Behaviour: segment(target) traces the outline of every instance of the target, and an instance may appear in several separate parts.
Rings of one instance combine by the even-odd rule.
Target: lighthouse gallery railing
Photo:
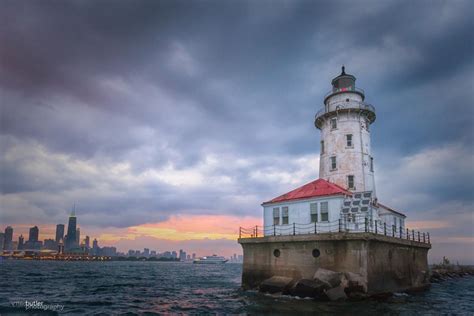
[[[318,222],[302,224],[300,223],[295,223],[280,225],[256,226],[248,228],[239,227],[239,238],[257,238],[269,236],[300,235],[332,233],[342,232],[359,233],[370,233],[419,242],[430,244],[430,235],[429,233],[412,230],[402,227],[392,226],[380,221],[371,221],[368,217],[362,216],[357,217],[351,217],[340,219],[336,221],[326,222]]]
[[[344,102],[340,102],[336,103],[336,109],[340,105],[339,109],[341,110],[345,109],[346,106],[351,109],[356,110],[363,110],[370,111],[375,113],[375,107],[372,105],[368,103],[364,102],[359,102],[355,103],[353,102],[349,104],[349,105]],[[327,111],[326,106],[323,106],[323,107],[319,109],[315,115],[316,119],[327,113],[333,111]]]

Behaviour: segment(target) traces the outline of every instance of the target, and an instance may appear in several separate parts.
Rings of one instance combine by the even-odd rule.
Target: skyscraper
[[[56,243],[60,243],[58,242],[62,239],[64,239],[64,228],[65,228],[64,224],[57,224],[56,229],[56,237],[55,239]]]
[[[24,238],[21,234],[19,237],[18,244],[18,250],[22,250],[24,247]]]
[[[91,237],[87,236],[85,238],[85,245],[86,249],[89,249],[90,247],[90,238]]]
[[[78,243],[76,243],[76,230],[77,220],[75,214],[75,205],[74,208],[70,216],[68,221],[67,238],[65,241],[65,249],[66,251],[70,249],[72,249],[78,247]]]
[[[39,234],[39,228],[36,226],[29,228],[29,237],[28,241],[32,244],[38,242]]]
[[[97,239],[94,239],[92,245],[92,249],[91,254],[96,255],[100,254],[99,253],[100,248],[99,247]]]
[[[12,250],[13,233],[13,229],[11,226],[7,226],[5,229],[4,238],[4,244],[3,249],[6,250]]]
[[[4,246],[4,244],[5,234],[0,232],[0,250],[3,250]]]

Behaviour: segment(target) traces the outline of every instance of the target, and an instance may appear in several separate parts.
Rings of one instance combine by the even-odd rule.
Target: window
[[[327,221],[329,220],[328,215],[328,202],[322,202],[320,203],[321,213],[321,221]]]
[[[373,172],[374,170],[374,168],[373,157],[370,157],[370,171]]]
[[[336,156],[332,156],[330,159],[331,163],[331,170],[335,170],[337,169],[337,165]]]
[[[273,224],[275,225],[279,225],[280,223],[280,210],[277,206],[277,208],[273,208]]]
[[[332,118],[330,121],[331,128],[332,130],[337,129],[337,118]]]
[[[310,203],[310,208],[311,222],[318,222],[318,216],[317,207],[317,203]]]
[[[324,141],[321,141],[321,155],[324,154],[324,149],[325,151],[324,145]]]
[[[282,207],[282,223],[283,225],[288,224],[289,220],[289,216],[288,214],[289,212],[288,207]]]
[[[352,136],[352,134],[347,134],[346,137],[346,146],[349,147],[353,147]]]
[[[348,184],[348,188],[351,189],[355,189],[354,182],[354,175],[349,175],[347,176]]]

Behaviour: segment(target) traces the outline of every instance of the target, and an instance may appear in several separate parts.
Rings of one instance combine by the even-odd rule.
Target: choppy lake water
[[[432,285],[431,290],[414,295],[398,294],[385,301],[368,300],[359,302],[318,302],[308,299],[301,299],[282,296],[278,297],[240,290],[240,280],[242,268],[241,264],[209,265],[196,265],[184,263],[152,262],[96,262],[20,261],[4,260],[0,265],[0,315],[25,313],[26,307],[20,305],[27,301],[31,304],[35,302],[49,308],[56,308],[58,314],[158,314],[249,314],[253,315],[270,314],[274,315],[301,314],[382,315],[474,315],[474,277],[467,277]],[[29,312],[38,313],[42,311],[40,306],[30,307]]]

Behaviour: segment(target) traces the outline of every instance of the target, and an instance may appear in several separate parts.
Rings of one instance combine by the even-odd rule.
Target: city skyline
[[[21,230],[17,234],[15,227],[7,226],[3,229],[1,229],[0,234],[3,234],[3,250],[23,250],[27,248],[34,249],[26,244],[31,241],[35,242],[39,242],[38,248],[44,249],[55,250],[58,248],[57,240],[58,234],[58,226],[64,228],[65,224],[56,224],[56,229],[54,232],[54,237],[51,232],[46,234],[42,233],[41,227],[35,225]],[[177,255],[173,257],[183,260],[181,253],[184,249],[179,249],[179,253],[174,250],[172,250],[165,248],[146,246],[143,249],[143,253],[140,249],[132,248],[126,249],[125,247],[119,248],[112,244],[101,244],[101,248],[116,248],[118,255],[130,255],[130,251],[138,252],[147,257],[146,253],[148,249],[149,254],[160,255],[168,253],[172,253]],[[90,245],[90,240],[93,240],[93,245],[98,245],[99,239],[88,235],[83,235],[85,236],[78,245],[83,246],[87,249],[93,249]],[[241,252],[235,252],[225,251],[224,256],[231,258],[235,256],[242,257]],[[192,252],[193,259],[196,257],[200,257],[213,254],[211,253]],[[8,241],[6,232],[7,230],[11,231],[10,246],[6,245]],[[46,245],[46,242],[54,242],[53,247]],[[184,260],[189,260],[189,258],[186,259],[186,254],[191,254],[191,252],[184,251],[185,256]],[[25,243],[21,244],[19,240],[23,240]],[[60,239],[64,245],[64,239]],[[33,240],[30,238],[34,235]],[[28,233],[24,233],[26,230]],[[32,236],[32,231],[34,232]]]
[[[433,248],[429,253],[430,263],[440,262],[444,256],[461,263],[474,264],[473,249],[474,170],[473,166],[474,132],[472,99],[473,47],[471,43],[473,1],[452,1],[363,1],[349,8],[346,1],[257,1],[239,2],[139,1],[110,6],[108,2],[29,2],[5,1],[1,11],[0,85],[0,148],[0,223],[27,237],[30,227],[37,225],[48,238],[55,239],[54,226],[65,221],[75,200],[82,235],[96,236],[105,245],[113,245],[124,250],[162,245],[166,249],[191,249],[197,253],[240,254],[241,248],[236,242],[239,227],[262,225],[262,202],[319,178],[319,134],[314,127],[314,116],[342,65],[358,78],[357,85],[366,89],[366,101],[377,109],[377,121],[371,126],[377,198],[407,215],[408,228],[430,232]]]

